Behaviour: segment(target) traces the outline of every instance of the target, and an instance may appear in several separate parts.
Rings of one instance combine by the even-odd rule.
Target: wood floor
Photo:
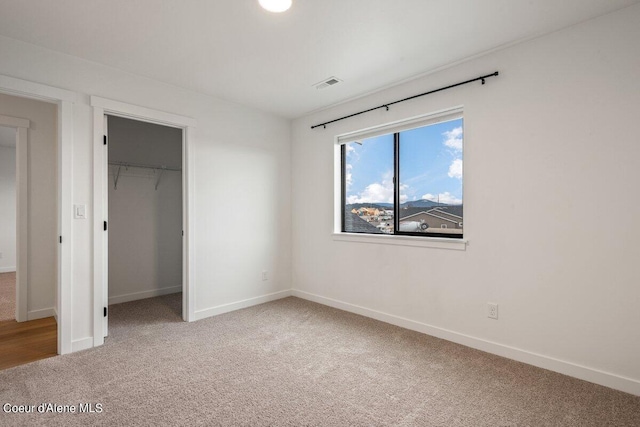
[[[53,317],[18,323],[14,320],[9,320],[0,322],[0,370],[54,356],[57,354],[57,324],[54,317]]]

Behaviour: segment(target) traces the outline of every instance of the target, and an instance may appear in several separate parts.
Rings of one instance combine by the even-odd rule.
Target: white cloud
[[[352,183],[352,173],[351,171],[353,167],[351,164],[346,164],[345,168],[346,182],[346,186],[348,190],[351,187]]]
[[[462,179],[463,175],[463,163],[462,159],[455,159],[451,164],[449,168],[448,175],[449,177],[453,178]]]
[[[446,138],[444,145],[458,152],[462,152],[463,144],[462,133],[463,135],[462,127],[457,127],[450,131],[443,132],[443,134]]]
[[[407,187],[406,185],[401,185],[400,190],[400,203],[403,203],[407,201],[408,200],[408,196],[404,193],[406,191]]]
[[[346,156],[344,156],[350,160],[350,161],[355,162],[359,161],[360,157],[360,152],[357,147],[355,143],[347,143],[345,145],[344,144]]]
[[[350,196],[348,202],[351,203],[369,203],[382,202],[393,203],[393,186],[390,187],[384,183],[374,183],[367,186],[362,193],[357,196]]]
[[[394,187],[391,173],[388,173],[383,176],[382,182],[373,183],[367,186],[360,194],[356,195],[348,196],[346,200],[347,204],[358,203],[394,203]],[[400,203],[403,203],[408,200],[408,196],[406,195],[407,185],[400,185]],[[349,172],[347,175],[347,180],[351,179]]]
[[[358,197],[357,195],[353,195],[351,196],[347,196],[346,199],[346,204],[350,204],[357,203]]]
[[[422,196],[422,199],[430,200],[436,202],[452,205],[457,205],[462,204],[462,199],[457,198],[449,192],[440,193],[436,196],[430,193],[428,193]]]
[[[459,127],[455,128],[450,131],[445,131],[444,134],[449,138],[457,138],[462,136],[463,132],[462,127]]]

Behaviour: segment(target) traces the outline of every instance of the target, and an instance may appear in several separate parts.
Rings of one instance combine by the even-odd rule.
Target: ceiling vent
[[[343,81],[335,77],[330,77],[320,82],[315,84],[316,89],[323,89],[337,84]]]

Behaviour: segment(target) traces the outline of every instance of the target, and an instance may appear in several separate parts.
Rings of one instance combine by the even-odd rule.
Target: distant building
[[[370,208],[362,207],[356,211],[358,215],[362,216],[366,216],[377,217],[381,215],[381,211],[379,209],[375,208]]]
[[[443,232],[443,231],[456,233],[457,232],[462,233],[463,224],[463,220],[462,216],[457,215],[448,211],[447,208],[437,207],[438,208],[426,209],[413,209],[401,212],[406,215],[400,218],[400,223],[411,222],[419,222],[427,225],[425,231],[438,232]]]

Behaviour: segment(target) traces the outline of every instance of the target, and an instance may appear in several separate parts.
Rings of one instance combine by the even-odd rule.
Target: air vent
[[[330,77],[314,85],[317,89],[323,89],[337,84],[343,81],[335,77]]]

